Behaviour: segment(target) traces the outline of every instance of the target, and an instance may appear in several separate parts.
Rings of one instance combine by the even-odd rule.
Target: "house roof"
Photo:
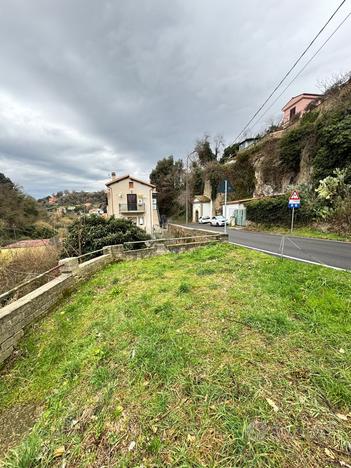
[[[151,184],[147,182],[136,178],[128,174],[111,180],[104,185],[109,186],[113,184],[121,181],[128,178],[136,182],[149,186],[153,188],[156,188],[155,185]]]
[[[204,195],[198,195],[194,197],[194,203],[196,199],[196,201],[201,203],[205,203],[210,202],[210,198]]]
[[[4,249],[23,248],[30,248],[37,247],[46,246],[50,245],[50,239],[37,239],[33,240],[23,240],[15,242],[16,243],[8,244],[7,246],[3,247]]]
[[[239,146],[245,143],[246,142],[256,141],[260,139],[259,137],[249,137],[251,138],[247,138],[238,143]]]
[[[302,94],[292,97],[288,102],[282,109],[282,111],[288,110],[290,106],[291,108],[291,105],[295,104],[304,98],[308,98],[315,99],[319,98],[323,96],[322,94],[308,93],[302,93]]]

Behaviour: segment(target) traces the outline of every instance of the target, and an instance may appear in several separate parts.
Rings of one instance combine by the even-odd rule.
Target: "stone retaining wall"
[[[10,356],[15,346],[24,333],[24,328],[51,309],[63,296],[64,292],[74,287],[76,280],[72,274],[63,274],[14,302],[0,309],[0,363]]]
[[[167,246],[167,239],[163,239],[147,248],[132,250],[125,250],[123,245],[119,245],[104,247],[102,255],[80,264],[79,259],[75,257],[64,259],[59,262],[61,275],[30,293],[0,309],[0,364],[6,360],[11,354],[24,333],[26,327],[49,311],[62,300],[65,295],[80,283],[84,281],[108,264],[129,259],[139,259],[171,252],[179,253],[209,243],[205,240],[200,242],[178,243]],[[212,237],[210,242],[222,240]],[[195,235],[194,229],[190,235]]]
[[[206,228],[191,227],[183,225],[170,223],[168,225],[168,234],[173,237],[195,237],[204,236],[208,235],[208,239],[215,239],[218,241],[228,241],[228,234],[224,234],[223,232],[219,232],[214,230],[206,230]]]

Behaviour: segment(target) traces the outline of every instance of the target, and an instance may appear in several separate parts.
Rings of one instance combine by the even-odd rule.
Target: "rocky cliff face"
[[[307,147],[302,149],[299,169],[297,173],[294,171],[288,171],[282,167],[279,157],[279,152],[278,147],[280,138],[274,138],[274,136],[268,140],[263,141],[257,151],[252,153],[251,158],[255,172],[255,189],[253,195],[254,197],[269,196],[285,193],[291,185],[309,184],[312,179],[312,174],[313,170],[311,157]]]

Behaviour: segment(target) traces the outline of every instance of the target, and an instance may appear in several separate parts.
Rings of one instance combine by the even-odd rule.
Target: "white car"
[[[228,224],[228,222],[225,218],[224,216],[220,215],[219,216],[215,216],[211,218],[210,224],[213,226],[225,226],[223,225]]]
[[[209,216],[204,216],[200,217],[198,222],[201,224],[207,224],[211,222],[211,217]]]

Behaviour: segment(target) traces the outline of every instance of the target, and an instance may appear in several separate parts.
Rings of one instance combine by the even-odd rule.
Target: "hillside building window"
[[[293,119],[296,114],[296,107],[294,107],[290,109],[290,114],[289,116],[290,120]]]
[[[129,181],[129,187],[131,190],[134,186],[133,181]]]

